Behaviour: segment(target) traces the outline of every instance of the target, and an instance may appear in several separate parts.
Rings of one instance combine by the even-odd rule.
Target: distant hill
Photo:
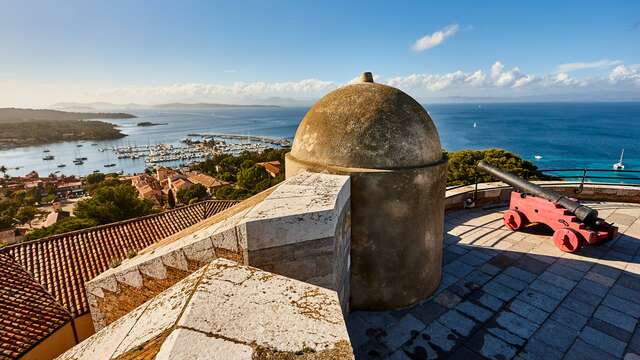
[[[201,109],[224,108],[276,108],[288,104],[282,101],[286,99],[273,98],[274,101],[256,101],[256,104],[238,104],[216,103],[206,103],[200,102],[196,103],[182,102],[177,102],[153,105],[148,105],[132,103],[124,104],[116,104],[104,102],[82,103],[73,103],[69,102],[63,103],[56,103],[50,107],[61,110],[70,110],[77,111],[96,110],[107,111],[153,109]]]
[[[252,107],[269,108],[280,107],[276,105],[241,105],[233,104],[211,103],[168,103],[166,104],[161,104],[153,106],[154,108],[173,109],[197,109],[220,108],[243,108]]]
[[[43,121],[58,121],[98,119],[122,119],[135,118],[136,116],[130,114],[122,113],[69,112],[56,110],[40,109],[1,108],[0,109],[0,123],[18,122],[22,122],[38,120]]]

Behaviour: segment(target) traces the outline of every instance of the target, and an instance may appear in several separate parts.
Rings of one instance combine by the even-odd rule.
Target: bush
[[[271,183],[269,175],[263,167],[253,166],[252,167],[243,169],[238,172],[237,179],[237,186],[245,190],[250,193],[254,194],[264,190],[269,187]]]
[[[181,189],[177,192],[176,196],[178,201],[183,204],[189,204],[206,199],[208,196],[207,189],[201,184],[195,184],[185,189]]]
[[[537,167],[530,162],[522,159],[516,155],[501,149],[489,149],[485,150],[464,150],[448,153],[448,163],[447,186],[458,185],[473,184],[477,176],[477,182],[490,182],[498,180],[482,171],[476,171],[478,162],[483,160],[492,165],[526,179],[547,179],[552,178],[539,172]]]
[[[95,221],[99,224],[105,224],[137,217],[154,213],[152,205],[149,201],[139,199],[137,192],[131,185],[118,183],[118,185],[102,186],[97,187],[92,194],[91,198],[83,200],[77,203],[75,211],[75,216],[79,218],[90,219]]]

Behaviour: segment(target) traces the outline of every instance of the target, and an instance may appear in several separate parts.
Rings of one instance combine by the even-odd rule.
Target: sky
[[[396,1],[188,1],[68,0],[62,1],[0,0],[0,106],[45,107],[62,102],[97,102],[156,104],[170,102],[293,103],[313,100],[334,89],[354,81],[362,71],[373,71],[376,81],[398,87],[420,100],[449,101],[486,99],[573,100],[640,100],[640,1]]]

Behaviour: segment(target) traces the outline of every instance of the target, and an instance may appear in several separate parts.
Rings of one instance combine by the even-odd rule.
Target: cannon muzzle
[[[580,220],[584,223],[589,224],[595,223],[598,219],[598,214],[597,210],[591,208],[583,205],[554,191],[547,189],[523,179],[513,174],[501,170],[480,160],[478,167],[487,173],[500,180],[510,185],[521,193],[528,194],[540,197],[560,205],[570,211]]]

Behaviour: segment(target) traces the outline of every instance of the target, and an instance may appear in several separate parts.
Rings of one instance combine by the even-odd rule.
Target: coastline
[[[116,140],[128,136],[120,130],[118,126],[108,122],[93,120],[64,120],[44,121],[36,120],[34,121],[10,122],[0,123],[0,150],[10,150],[23,147],[38,146],[59,143],[83,141],[93,141]]]

